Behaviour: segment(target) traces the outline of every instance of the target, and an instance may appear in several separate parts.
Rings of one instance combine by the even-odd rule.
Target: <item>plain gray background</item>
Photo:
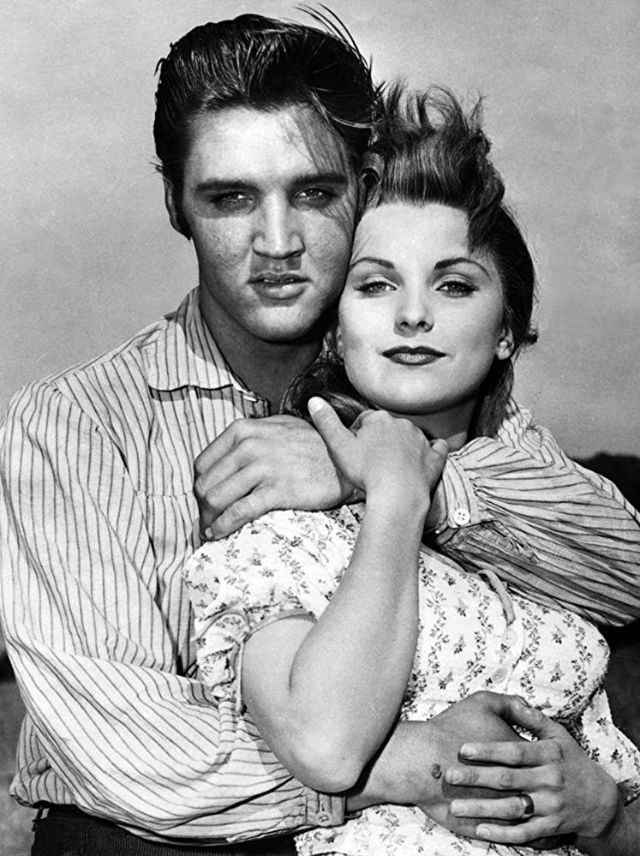
[[[331,4],[352,31],[365,54],[373,56],[377,79],[401,74],[416,88],[435,82],[447,84],[463,96],[485,95],[486,126],[494,142],[494,158],[506,179],[508,194],[533,247],[541,281],[540,342],[519,364],[517,394],[576,456],[603,451],[636,454],[640,403],[636,391],[640,306],[639,272],[640,75],[637,51],[640,40],[640,4],[635,0],[402,0],[393,3],[336,0]],[[160,178],[154,173],[152,136],[154,67],[171,42],[197,23],[250,11],[305,20],[292,3],[269,0],[251,2],[174,0],[164,2],[4,0],[2,19],[2,204],[0,219],[4,253],[0,276],[0,411],[18,385],[109,349],[175,305],[196,280],[192,248],[170,228],[164,212]]]
[[[640,303],[639,193],[640,159],[640,4],[633,0],[334,0],[330,3],[352,31],[380,79],[403,74],[415,88],[442,82],[468,98],[485,95],[486,127],[494,142],[494,156],[537,258],[541,283],[540,342],[518,365],[518,395],[576,456],[603,452],[640,454],[636,435],[640,412],[637,391]],[[19,385],[109,349],[175,305],[196,280],[192,248],[170,229],[163,207],[161,182],[153,169],[152,121],[155,65],[170,43],[196,24],[249,11],[304,20],[291,1],[207,2],[203,0],[3,0],[0,15],[0,163],[2,256],[0,275],[0,412]],[[6,793],[21,709],[13,684],[0,686],[0,854],[25,856],[32,812],[12,806]]]

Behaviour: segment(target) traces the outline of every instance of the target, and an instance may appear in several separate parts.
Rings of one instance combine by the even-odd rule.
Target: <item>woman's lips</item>
[[[444,353],[424,346],[412,348],[405,346],[388,349],[382,354],[393,362],[405,365],[425,365],[430,364],[445,356]]]

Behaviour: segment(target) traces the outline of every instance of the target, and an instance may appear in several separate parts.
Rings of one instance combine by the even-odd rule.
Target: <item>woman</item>
[[[616,782],[624,782],[631,797],[640,792],[640,753],[614,728],[601,687],[607,660],[606,644],[594,626],[559,603],[554,610],[538,602],[536,580],[523,579],[508,588],[497,577],[473,575],[421,542],[431,495],[447,455],[474,438],[496,433],[510,405],[511,359],[532,338],[533,267],[521,235],[502,203],[503,185],[488,159],[488,142],[480,130],[477,112],[467,119],[448,93],[417,97],[405,108],[398,89],[391,94],[365,174],[366,202],[356,233],[349,274],[340,305],[335,354],[303,381],[292,397],[301,408],[318,390],[357,422],[349,447],[331,450],[341,470],[365,493],[367,503],[330,513],[274,512],[221,542],[207,544],[195,554],[186,572],[196,615],[201,676],[219,698],[235,699],[238,716],[246,704],[248,722],[297,778],[318,790],[341,792],[353,786],[384,741],[397,716],[426,720],[478,689],[515,693],[567,726],[554,725],[567,747],[562,757],[538,759],[523,767],[512,757],[519,794],[498,801],[493,809],[472,803],[475,817],[515,818],[520,822],[501,834],[490,825],[483,835],[507,842],[495,845],[457,835],[413,807],[377,806],[337,829],[312,831],[299,837],[300,853],[375,854],[511,854],[535,851],[511,846],[557,832],[573,834],[580,849],[558,845],[554,853],[625,853],[633,809],[621,810]],[[321,431],[329,405],[313,396],[308,410]],[[570,780],[593,783],[578,790],[561,780],[571,772]],[[484,831],[471,821],[467,833],[480,838]],[[547,734],[532,713],[531,732]],[[471,804],[460,803],[454,809],[465,817]]]

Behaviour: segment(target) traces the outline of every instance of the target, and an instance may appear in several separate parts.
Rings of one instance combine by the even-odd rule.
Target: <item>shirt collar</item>
[[[188,294],[175,311],[165,316],[165,322],[158,332],[145,346],[143,355],[149,386],[155,389],[167,391],[187,386],[212,389],[234,386],[245,394],[252,395],[235,376],[218,347],[202,316],[199,305],[199,289],[195,288]]]

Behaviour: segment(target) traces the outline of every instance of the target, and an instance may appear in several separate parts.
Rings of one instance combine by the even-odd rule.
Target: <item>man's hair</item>
[[[245,107],[263,110],[273,110],[291,106],[310,106],[340,137],[355,168],[367,146],[377,97],[369,65],[360,53],[348,31],[337,17],[310,10],[309,14],[326,29],[272,19],[253,14],[242,15],[234,19],[207,23],[193,29],[171,46],[168,56],[160,61],[154,125],[154,137],[160,172],[181,192],[184,162],[189,150],[191,120],[196,116],[231,107]]]
[[[513,382],[513,360],[521,348],[536,341],[537,335],[531,324],[535,295],[535,272],[532,258],[514,218],[504,203],[504,183],[489,158],[490,143],[481,128],[481,106],[479,102],[468,115],[447,89],[433,87],[425,92],[407,94],[399,84],[389,90],[375,129],[373,142],[364,159],[361,174],[361,211],[387,203],[399,202],[420,205],[438,203],[464,211],[469,219],[469,247],[487,252],[496,266],[502,285],[504,305],[504,323],[513,336],[514,354],[506,360],[495,360],[480,392],[470,434],[493,436],[502,421]],[[338,394],[336,410],[344,412],[346,422],[365,404],[341,373],[338,357],[330,354],[327,363],[297,383],[290,399],[295,412],[302,413],[310,396],[317,393],[331,399],[332,386]]]

